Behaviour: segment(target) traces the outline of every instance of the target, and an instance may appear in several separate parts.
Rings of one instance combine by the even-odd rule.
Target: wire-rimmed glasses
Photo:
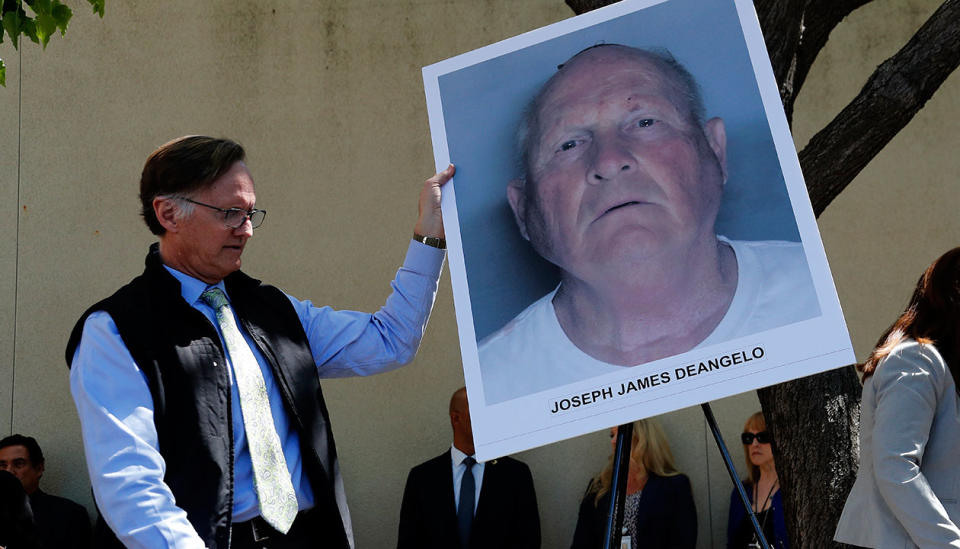
[[[178,196],[175,198],[188,202],[215,210],[223,214],[222,220],[227,228],[234,229],[240,229],[249,218],[253,229],[257,229],[261,225],[265,218],[267,210],[257,209],[246,210],[234,207],[226,209],[197,201],[183,196]]]

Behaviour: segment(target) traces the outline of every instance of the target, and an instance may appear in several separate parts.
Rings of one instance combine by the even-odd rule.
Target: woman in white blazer
[[[864,382],[860,430],[860,466],[857,478],[844,507],[835,536],[836,541],[871,548],[960,548],[960,397],[957,392],[960,354],[960,248],[955,248],[934,262],[922,276],[907,309],[886,332],[867,361],[859,366]]]

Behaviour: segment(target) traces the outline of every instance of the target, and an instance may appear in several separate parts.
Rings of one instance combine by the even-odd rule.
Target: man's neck
[[[458,450],[463,453],[467,456],[473,456],[475,453],[475,447],[471,444],[465,444],[459,441],[459,443],[455,440],[452,445]]]
[[[710,335],[723,318],[732,301],[737,285],[738,275],[736,258],[731,246],[714,239],[713,243],[702,250],[677,259],[668,265],[661,262],[654,268],[639,268],[591,281],[565,278],[552,301],[561,327],[572,342],[590,356],[607,363],[630,366],[662,358],[690,350]]]

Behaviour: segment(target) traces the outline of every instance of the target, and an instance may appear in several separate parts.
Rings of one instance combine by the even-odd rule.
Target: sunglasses
[[[741,440],[744,445],[749,445],[753,443],[755,438],[759,444],[768,444],[772,442],[772,438],[767,431],[762,431],[755,434],[748,432],[743,432],[741,435]]]

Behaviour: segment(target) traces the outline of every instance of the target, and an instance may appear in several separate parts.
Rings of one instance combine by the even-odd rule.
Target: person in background
[[[858,366],[863,382],[860,429],[860,464],[856,480],[846,502],[835,533],[835,541],[866,547],[929,548],[960,548],[960,505],[957,500],[960,483],[960,400],[957,393],[960,352],[960,248],[954,248],[933,262],[920,278],[907,308],[881,337],[875,349],[864,364]]]
[[[18,434],[13,434],[0,440],[0,470],[8,471],[19,479],[27,496],[37,530],[40,547],[47,549],[86,549],[90,547],[92,536],[91,524],[86,509],[82,506],[68,499],[49,494],[40,489],[39,484],[45,469],[45,459],[41,448],[35,438]]]
[[[691,549],[696,546],[697,528],[697,516],[689,478],[678,471],[665,434],[657,422],[651,418],[634,422],[631,448],[626,500],[624,505],[623,538],[629,537],[633,546],[647,549]],[[604,538],[604,531],[612,490],[611,484],[614,455],[612,451],[607,466],[591,480],[581,503],[572,545],[572,549],[586,549],[601,548]],[[611,444],[615,450],[617,427],[611,429]]]
[[[36,528],[27,495],[21,483],[17,477],[8,471],[0,470],[0,547],[8,549],[36,549],[40,547],[37,539]]]
[[[777,549],[788,549],[789,545],[779,481],[775,466],[772,450],[772,437],[767,429],[763,413],[758,411],[748,418],[741,435],[746,463],[750,475],[743,482],[753,510],[770,547]],[[742,504],[738,493],[735,488],[731,494],[728,521],[727,549],[752,549],[761,547],[751,522]]]
[[[454,549],[458,548],[539,549],[541,543],[539,513],[532,475],[527,465],[508,456],[486,462],[476,462],[469,405],[465,388],[459,388],[451,397],[449,415],[453,433],[452,447],[439,456],[414,467],[409,473],[402,501],[397,549]]]

